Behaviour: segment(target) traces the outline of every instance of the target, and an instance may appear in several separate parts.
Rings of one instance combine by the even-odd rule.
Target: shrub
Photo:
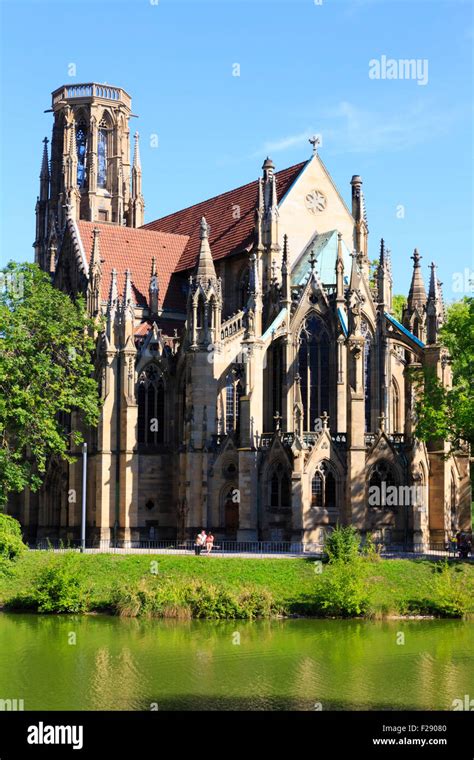
[[[238,592],[210,584],[198,583],[180,583],[144,578],[137,584],[114,587],[110,603],[117,614],[128,617],[142,616],[186,619],[190,618],[221,619],[253,619],[259,617],[270,617],[276,610],[272,595],[265,589],[245,588]]]
[[[315,594],[315,603],[318,613],[327,616],[349,617],[363,615],[369,608],[369,594],[366,579],[365,566],[363,561],[358,557],[350,562],[340,558],[333,558],[320,577]]]
[[[445,617],[465,617],[469,611],[471,602],[471,595],[467,588],[466,580],[463,573],[458,573],[450,569],[449,563],[445,560],[435,574],[434,589],[434,596],[431,606],[434,613],[439,614]]]
[[[0,513],[0,557],[10,560],[14,560],[22,554],[27,548],[22,539],[21,527],[19,522],[11,516]]]
[[[340,560],[344,562],[350,562],[357,558],[359,554],[360,539],[356,529],[352,526],[339,526],[339,524],[326,539],[325,546],[330,562]]]
[[[382,548],[382,544],[376,544],[371,533],[367,533],[365,543],[363,544],[362,551],[363,556],[370,562],[379,562],[381,559],[380,553]]]
[[[34,585],[33,594],[37,607],[38,612],[49,613],[77,613],[86,611],[88,607],[87,591],[79,573],[79,568],[75,556],[71,554],[67,554],[53,559],[40,573]]]

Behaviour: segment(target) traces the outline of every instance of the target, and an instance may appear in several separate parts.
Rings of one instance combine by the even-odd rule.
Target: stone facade
[[[97,372],[103,404],[99,429],[85,432],[88,443],[87,533],[89,538],[167,539],[191,537],[203,527],[228,540],[320,541],[336,523],[350,524],[387,542],[422,543],[445,541],[454,530],[470,530],[469,451],[462,450],[447,458],[448,446],[444,441],[419,442],[414,436],[414,395],[409,369],[430,365],[446,386],[451,382],[449,362],[437,335],[444,318],[443,298],[433,263],[426,295],[418,251],[413,252],[413,278],[401,321],[393,315],[391,254],[382,240],[375,272],[369,263],[368,225],[361,177],[352,176],[350,211],[314,148],[311,159],[279,173],[267,157],[260,180],[141,227],[144,207],[137,136],[132,167],[129,162],[130,98],[122,89],[93,84],[61,88],[53,93],[54,119],[51,166],[45,141],[37,209],[36,261],[50,273],[56,286],[74,295],[83,293],[92,317],[104,316],[105,331],[97,331]],[[78,538],[80,530],[82,466],[79,450],[76,464],[51,462],[42,491],[13,497],[10,507],[31,537]],[[370,500],[370,492],[396,496]]]

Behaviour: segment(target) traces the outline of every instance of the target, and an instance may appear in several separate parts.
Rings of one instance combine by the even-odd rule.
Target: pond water
[[[43,616],[28,614],[0,613],[0,699],[23,699],[25,710],[235,710],[239,709],[264,710],[452,709],[452,702],[474,692],[474,624],[460,621],[388,621],[384,622],[299,619],[248,622],[236,621],[157,621],[124,619],[103,615],[75,616]]]

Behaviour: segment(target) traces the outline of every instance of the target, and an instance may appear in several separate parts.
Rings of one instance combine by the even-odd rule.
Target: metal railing
[[[216,538],[212,551],[213,555],[288,556],[302,556],[323,557],[325,553],[324,543],[316,542],[268,541],[235,541]],[[161,540],[143,539],[114,541],[107,539],[86,540],[86,553],[125,553],[194,554],[195,548],[194,540]],[[453,544],[440,543],[420,544],[406,543],[394,543],[386,545],[379,543],[378,548],[383,558],[444,558],[453,559],[459,556],[457,548]],[[80,539],[70,539],[66,540],[42,538],[28,543],[31,550],[47,550],[63,552],[70,550],[80,551],[81,544]],[[474,560],[472,551],[468,559]],[[206,553],[206,548],[202,547],[202,553]]]

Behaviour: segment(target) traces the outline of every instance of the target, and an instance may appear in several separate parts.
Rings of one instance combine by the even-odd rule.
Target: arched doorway
[[[225,538],[228,540],[236,540],[239,527],[239,497],[238,488],[232,487],[225,493],[224,504],[224,526]]]

